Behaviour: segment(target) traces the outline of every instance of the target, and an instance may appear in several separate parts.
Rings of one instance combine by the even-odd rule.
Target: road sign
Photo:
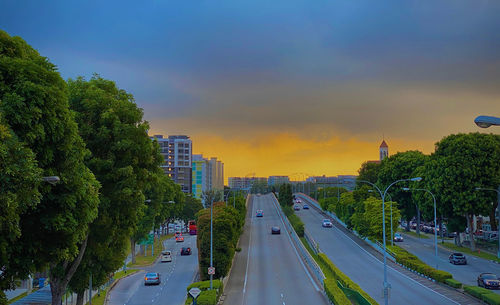
[[[210,275],[214,275],[215,273],[215,267],[209,267],[208,270],[208,274]]]
[[[198,288],[194,287],[189,290],[189,294],[195,299],[198,297],[201,292],[202,291]]]

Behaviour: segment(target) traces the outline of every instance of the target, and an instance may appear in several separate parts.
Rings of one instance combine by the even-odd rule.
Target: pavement
[[[275,304],[286,305],[321,304],[329,304],[326,298],[312,279],[311,275],[299,258],[296,250],[292,245],[289,233],[285,230],[273,201],[272,195],[262,195],[260,196],[252,196],[252,201],[249,205],[245,227],[240,242],[241,251],[237,254],[225,292],[224,304],[233,305]],[[281,228],[281,235],[271,235],[271,227],[276,225]],[[264,211],[264,217],[255,218],[255,212],[258,208]]]
[[[310,209],[295,212],[303,221],[306,229],[318,244],[322,252],[326,254],[338,268],[356,283],[380,304],[384,304],[383,293],[383,277],[384,271],[383,256],[362,240],[334,221],[334,228],[323,228],[321,224],[322,220],[327,217],[314,207],[310,198],[302,197],[303,203],[309,203]],[[389,304],[419,305],[424,304],[480,304],[482,303],[467,295],[419,276],[388,260],[387,265],[387,281],[391,286]]]
[[[438,251],[437,268],[448,272],[452,274],[453,278],[467,285],[477,286],[477,277],[480,273],[487,272],[491,272],[500,275],[500,264],[485,259],[470,255],[466,255],[467,261],[467,265],[454,265],[450,263],[448,259],[452,251],[442,247],[438,246]],[[436,267],[436,260],[434,242],[434,238],[424,239],[419,239],[407,234],[403,232],[404,240],[403,242],[399,242],[396,244],[416,256],[424,262],[432,267]],[[500,290],[491,290],[496,293],[500,295]],[[441,242],[438,239],[438,245]]]
[[[172,237],[164,242],[164,249],[172,251],[172,262],[162,263],[159,260],[152,265],[130,276],[120,280],[109,293],[108,302],[109,305],[141,305],[148,304],[177,305],[184,304],[187,294],[186,289],[189,284],[191,284],[198,271],[198,252],[196,244],[196,236],[184,235],[184,242],[176,243]],[[156,286],[144,286],[144,275],[148,272],[159,272],[161,276],[161,284]],[[180,256],[180,249],[183,247],[191,247],[193,253],[188,256]]]

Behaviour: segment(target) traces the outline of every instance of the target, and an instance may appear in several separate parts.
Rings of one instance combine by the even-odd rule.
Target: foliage
[[[352,217],[352,224],[354,229],[362,236],[378,240],[382,240],[383,236],[382,219],[382,200],[370,197],[364,201],[364,209],[355,211]],[[392,222],[393,228],[397,228],[398,224],[398,220],[400,217],[399,210],[395,202],[385,202],[385,208],[384,206],[385,214],[386,240],[390,240],[390,227],[391,229],[390,216],[391,205],[392,203],[393,224]]]
[[[182,205],[182,209],[180,213],[180,217],[178,217],[186,223],[186,225],[189,220],[193,220],[198,212],[203,209],[203,206],[200,199],[192,197],[193,196],[187,195],[184,204]]]
[[[283,206],[288,205],[293,205],[293,197],[291,184],[287,183],[280,185],[279,194],[278,202]]]
[[[362,180],[374,183],[378,182],[378,177],[381,164],[380,163],[368,162],[364,162],[361,166],[361,167],[358,171],[359,174],[357,178],[357,182],[356,184],[359,188],[362,184],[358,182]]]
[[[259,180],[255,179],[252,183],[251,190],[250,188],[250,193],[254,194],[261,193],[266,193],[268,192],[268,188],[267,181],[263,180]]]
[[[295,214],[293,209],[289,206],[283,206],[282,209],[284,213],[287,217],[290,223],[295,231],[299,237],[303,237],[304,235],[304,224],[300,218]]]
[[[197,305],[216,305],[217,303],[217,291],[215,290],[206,290],[201,292],[197,299]]]
[[[338,286],[336,280],[332,278],[325,278],[324,281],[324,289],[326,294],[330,301],[337,305],[351,305],[351,302],[344,293]]]
[[[88,232],[88,226],[97,216],[99,184],[92,173],[84,163],[84,159],[89,153],[78,133],[78,127],[68,106],[67,85],[57,71],[56,67],[19,37],[12,37],[0,30],[0,110],[8,126],[24,144],[33,151],[43,176],[60,176],[60,183],[55,186],[43,184],[39,189],[42,196],[40,204],[24,213],[20,220],[21,236],[11,249],[15,253],[5,276],[23,277],[35,269],[49,265],[53,302],[59,303],[67,284],[79,262],[79,254],[83,255]]]
[[[210,280],[205,280],[207,281],[202,281],[193,283],[189,285],[186,289],[186,290],[188,293],[190,289],[195,287],[200,289],[201,290],[206,290],[210,288]],[[222,285],[222,282],[219,280],[217,279],[212,281],[212,285],[213,289],[220,289]]]
[[[499,305],[500,303],[500,295],[497,294],[487,289],[481,287],[471,286],[464,286],[464,291],[469,294],[484,301],[488,304],[495,305]]]
[[[462,288],[462,283],[454,279],[450,278],[449,278],[445,280],[445,283],[450,286],[454,288],[455,288],[459,289]]]
[[[38,168],[33,152],[22,144],[13,133],[4,124],[0,113],[0,185],[2,185],[2,192],[0,192],[0,230],[2,233],[0,236],[0,266],[6,269],[10,269],[9,262],[14,259],[11,255],[13,254],[11,246],[17,241],[21,234],[21,230],[19,224],[20,218],[27,210],[35,207],[40,200],[40,194],[38,188],[41,179],[40,175],[42,171]],[[0,299],[4,289],[13,288],[12,278],[5,278],[0,273]]]

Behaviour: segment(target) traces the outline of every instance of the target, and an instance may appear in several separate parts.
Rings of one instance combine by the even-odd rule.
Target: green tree
[[[287,183],[286,184],[282,184],[280,187],[278,200],[280,204],[284,206],[287,205],[293,205],[293,197],[291,184]]]
[[[29,209],[33,209],[40,202],[40,194],[38,190],[41,177],[41,171],[38,167],[33,152],[22,144],[17,138],[12,131],[6,127],[0,113],[0,184],[2,188],[0,195],[0,264],[3,270],[12,270],[10,263],[14,259],[12,250],[12,246],[16,243],[21,234],[21,229],[19,224],[21,216]],[[0,305],[5,297],[3,290],[14,289],[14,278],[5,277],[5,273],[0,273]]]
[[[365,162],[360,166],[362,167],[358,170],[359,176],[358,174],[357,180],[363,180],[368,181],[372,183],[376,183],[378,180],[378,175],[381,165],[380,163],[370,162]],[[355,185],[360,186],[360,182]]]
[[[472,221],[473,215],[488,215],[495,206],[489,203],[494,201],[495,192],[476,191],[476,187],[497,187],[500,183],[500,135],[474,133],[464,134],[449,135],[436,144],[436,150],[431,159],[432,164],[426,170],[425,180],[420,183],[427,182],[426,186],[435,194],[439,209],[453,207],[453,215],[460,215],[466,218],[469,229],[471,242],[471,250],[475,249],[474,239],[472,237]]]
[[[362,236],[381,241],[383,237],[382,214],[382,200],[374,197],[369,197],[364,202],[364,209],[357,211],[353,216],[353,220],[352,220],[354,229]],[[392,203],[393,221],[393,228],[397,228],[398,220],[400,216],[399,210],[397,207],[397,203],[393,202],[385,202],[385,216],[386,240],[390,241],[391,237],[390,234],[391,230],[390,213],[390,207]]]
[[[182,207],[181,214],[180,212],[179,218],[184,221],[184,222],[187,226],[189,220],[193,220],[196,218],[196,214],[201,210],[203,209],[203,206],[200,199],[196,198],[193,197],[188,195],[186,198],[185,202]]]
[[[125,251],[128,238],[138,222],[138,211],[143,207],[145,198],[144,193],[147,189],[153,189],[156,184],[159,196],[163,198],[168,182],[159,166],[163,160],[156,145],[149,138],[147,134],[149,126],[143,119],[143,112],[135,103],[132,95],[118,88],[115,83],[95,75],[88,82],[81,77],[68,81],[70,108],[74,111],[80,134],[91,153],[86,159],[86,163],[101,184],[100,203],[98,217],[90,226],[89,240],[85,255],[70,285],[73,291],[77,292],[77,304],[82,304],[84,292],[88,285],[90,274],[95,286],[102,285],[108,280],[108,276],[122,265],[126,255]]]
[[[35,207],[26,211],[20,219],[21,236],[12,247],[14,259],[10,261],[10,270],[6,270],[6,275],[26,276],[32,270],[48,267],[51,284],[52,304],[60,304],[62,295],[81,260],[87,244],[88,226],[97,216],[99,184],[92,173],[84,163],[84,159],[89,153],[78,133],[78,127],[68,106],[67,86],[54,65],[18,37],[10,37],[5,31],[0,31],[0,110],[8,126],[34,153],[43,176],[59,175],[61,182],[55,186],[42,184],[39,189],[42,196],[40,203]]]

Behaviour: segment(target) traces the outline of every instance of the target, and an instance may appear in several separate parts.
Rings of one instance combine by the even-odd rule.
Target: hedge
[[[324,280],[324,286],[325,292],[330,301],[331,301],[336,305],[349,305],[353,304],[351,302],[344,293],[338,286],[337,284],[337,280],[332,278],[327,278],[325,279]]]
[[[193,283],[188,286],[186,290],[187,290],[188,293],[190,289],[194,287],[196,287],[200,289],[201,290],[206,290],[210,288],[210,280],[205,280],[207,281],[202,281]],[[213,280],[212,284],[214,289],[220,289],[221,285],[221,281],[217,279],[218,280]]]
[[[206,290],[201,292],[196,301],[197,305],[216,305],[217,303],[217,294],[216,290]]]
[[[223,286],[221,280],[213,280],[212,284],[213,286],[213,290],[208,290],[210,287],[210,280],[202,281],[193,283],[189,285],[186,289],[188,293],[188,297],[189,299],[193,298],[189,295],[189,289],[196,287],[202,290],[200,294],[197,299],[197,305],[214,305],[217,303],[218,297],[222,294],[223,290]]]
[[[456,280],[451,278],[452,279],[447,279],[446,278],[445,283],[454,288],[458,288],[458,289],[462,288],[462,283]]]
[[[300,218],[294,213],[293,209],[289,206],[282,206],[282,209],[284,213],[287,217],[290,223],[299,237],[304,237],[304,224]]]
[[[500,295],[497,294],[487,289],[481,287],[471,286],[464,286],[464,291],[473,296],[482,300],[491,305],[500,305]]]
[[[347,287],[356,291],[360,293],[367,301],[373,305],[378,304],[373,298],[364,291],[363,291],[359,285],[355,283],[334,265],[332,261],[323,253],[319,253],[318,256],[319,260],[326,266],[333,275],[335,279],[339,281],[343,285],[341,286]]]
[[[452,279],[452,275],[446,271],[438,270],[434,268],[429,266],[423,262],[414,255],[410,253],[404,249],[398,246],[386,246],[395,254],[397,262],[402,264],[409,268],[432,278],[441,283],[446,283],[446,279]]]

